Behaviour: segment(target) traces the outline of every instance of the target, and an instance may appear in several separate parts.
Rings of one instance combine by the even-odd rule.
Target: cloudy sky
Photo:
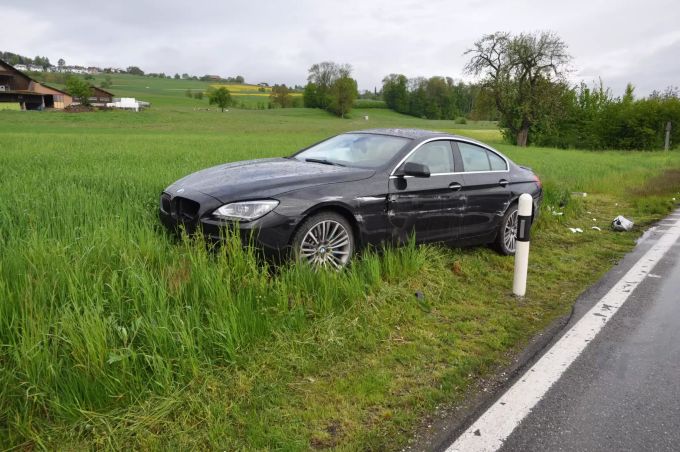
[[[250,82],[304,84],[309,65],[326,60],[352,64],[360,89],[374,89],[388,73],[401,73],[411,76],[443,75],[463,79],[462,69],[467,59],[463,54],[481,35],[501,30],[515,32],[545,30],[555,31],[566,41],[573,57],[571,79],[590,82],[600,77],[619,96],[629,80],[640,95],[672,85],[680,85],[680,0],[617,1],[589,0],[556,1],[548,0],[362,0],[282,0],[269,2],[218,0],[187,1],[115,0],[3,0],[0,49],[30,56],[45,55],[54,63],[61,57],[69,64],[126,67],[134,64],[149,72],[242,75]]]

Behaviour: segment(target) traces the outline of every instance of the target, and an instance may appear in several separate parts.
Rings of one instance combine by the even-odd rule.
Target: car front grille
[[[170,215],[177,220],[183,223],[194,223],[197,219],[200,208],[200,204],[198,202],[178,196],[173,198],[167,193],[162,193],[160,201],[160,208],[162,212]]]
[[[174,201],[178,218],[184,222],[192,222],[196,220],[200,208],[200,204],[192,200],[180,197],[176,197]]]
[[[162,193],[160,201],[160,207],[161,211],[165,213],[170,214],[172,213],[172,208],[171,199],[170,195],[166,193]]]

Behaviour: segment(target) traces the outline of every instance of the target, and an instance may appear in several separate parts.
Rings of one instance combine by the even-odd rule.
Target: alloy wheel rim
[[[343,225],[336,221],[332,220],[324,220],[317,223],[308,230],[301,243],[299,251],[301,259],[307,262],[317,268],[327,268],[340,269],[346,265],[350,256],[350,239],[349,234]]]
[[[511,252],[515,252],[516,245],[517,229],[517,219],[518,213],[516,209],[509,216],[505,226],[504,233],[504,244],[507,250]]]

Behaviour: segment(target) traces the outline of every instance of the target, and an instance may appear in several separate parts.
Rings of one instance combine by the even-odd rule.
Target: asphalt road
[[[633,291],[628,299],[529,413],[505,440],[500,450],[507,451],[680,451],[680,240],[678,240]],[[654,247],[655,236],[661,236],[671,223],[671,219],[677,221],[680,216],[677,212],[651,233],[642,247]],[[606,278],[602,283],[603,289],[608,285]]]

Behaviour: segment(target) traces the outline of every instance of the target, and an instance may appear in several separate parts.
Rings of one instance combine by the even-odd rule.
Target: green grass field
[[[225,86],[229,90],[235,102],[248,108],[256,109],[263,104],[266,109],[272,88],[265,88],[264,92],[260,91],[259,86],[248,84],[225,84],[196,80],[173,79],[131,75],[127,74],[108,74],[112,81],[112,86],[106,89],[111,92],[117,97],[130,97],[149,102],[155,107],[168,108],[209,108],[207,96],[202,99],[191,98],[186,96],[187,90],[206,93],[211,87]],[[63,84],[54,81],[50,82],[49,77],[56,77],[52,75],[34,74],[37,78],[48,77],[47,84],[61,89],[65,88]],[[101,82],[105,80],[107,74],[99,74],[87,81],[96,86],[100,86]],[[292,93],[294,97],[299,97],[302,93]]]
[[[51,449],[101,448],[262,450],[285,449],[392,450],[404,446],[434,407],[458,404],[476,381],[508,362],[526,341],[560,315],[567,313],[576,297],[630,249],[644,225],[668,212],[680,188],[680,153],[564,151],[503,145],[493,124],[422,120],[379,109],[356,110],[347,121],[321,111],[302,109],[268,110],[193,111],[193,101],[158,84],[151,88],[113,86],[117,95],[132,95],[155,104],[149,111],[79,113],[0,111],[0,448]],[[160,228],[156,215],[159,191],[188,172],[225,161],[283,155],[329,135],[348,130],[388,126],[428,128],[455,132],[494,143],[518,163],[534,167],[547,187],[543,212],[533,234],[528,296],[519,301],[510,296],[513,260],[486,248],[460,249],[412,246],[379,254],[367,253],[348,272],[316,274],[293,264],[272,271],[232,240],[215,255],[195,240],[175,241]],[[617,213],[632,217],[638,226],[632,233],[612,233],[607,226]],[[571,197],[571,191],[588,191],[587,198]],[[566,227],[583,227],[584,234],[571,234]],[[564,216],[552,216],[547,206],[563,211]],[[415,290],[424,291],[424,302],[413,297]]]

